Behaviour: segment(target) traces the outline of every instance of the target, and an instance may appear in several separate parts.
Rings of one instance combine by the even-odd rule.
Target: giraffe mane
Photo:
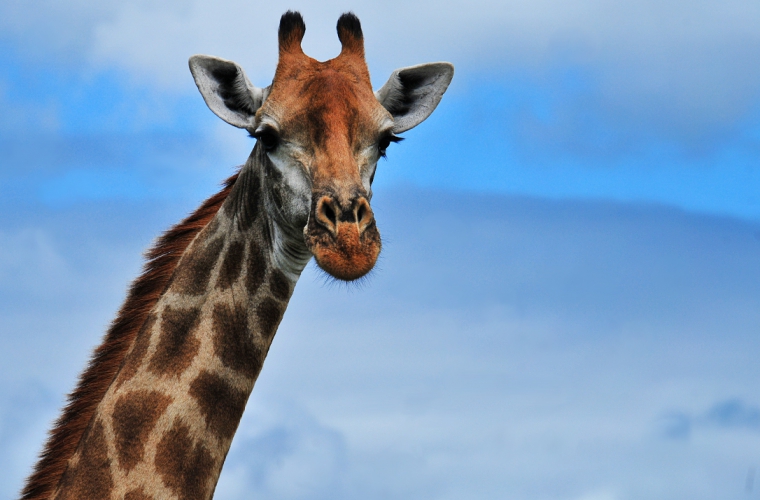
[[[97,406],[104,396],[119,370],[148,315],[167,286],[181,256],[195,237],[214,217],[229,194],[238,177],[239,172],[226,180],[221,191],[210,197],[194,212],[164,233],[145,254],[146,260],[142,274],[133,281],[126,299],[99,346],[95,349],[87,367],[81,375],[74,391],[69,394],[67,404],[50,432],[48,439],[37,463],[22,492],[21,500],[47,500],[55,491],[66,468],[68,460],[73,456],[82,437],[89,425]]]

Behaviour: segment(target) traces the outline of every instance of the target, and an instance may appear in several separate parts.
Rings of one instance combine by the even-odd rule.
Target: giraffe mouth
[[[335,278],[344,281],[353,281],[364,276],[373,269],[381,250],[381,240],[372,211],[366,198],[362,196],[356,198],[344,208],[331,196],[327,195],[315,198],[307,226],[304,231],[305,242],[321,268]]]

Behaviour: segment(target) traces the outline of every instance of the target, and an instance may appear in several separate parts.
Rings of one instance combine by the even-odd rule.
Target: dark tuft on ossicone
[[[285,49],[289,49],[293,43],[297,43],[300,47],[300,43],[304,36],[306,27],[303,19],[300,13],[296,11],[288,11],[282,15],[278,31],[278,36],[280,47]]]
[[[356,40],[360,41],[363,40],[363,35],[360,21],[353,12],[348,12],[341,15],[337,23],[337,30],[339,39],[343,45],[350,43]],[[349,36],[351,40],[348,39]]]

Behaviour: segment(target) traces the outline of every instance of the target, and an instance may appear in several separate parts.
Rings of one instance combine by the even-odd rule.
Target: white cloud
[[[28,227],[16,232],[4,232],[0,230],[0,292],[8,292],[11,288],[17,293],[21,290],[28,292],[32,290],[44,293],[54,293],[61,290],[50,287],[66,282],[70,277],[70,271],[64,259],[56,248],[48,233],[42,229]]]
[[[61,397],[38,383],[25,381],[15,387],[1,387],[0,392],[0,449],[5,450],[0,457],[0,467],[2,467],[4,480],[0,482],[0,498],[16,498],[21,486],[17,479],[25,477],[30,471],[30,466],[38,456],[41,436],[48,431],[50,424],[56,416],[57,406]]]
[[[624,99],[637,93],[663,95],[695,107],[697,99],[709,97],[707,105],[716,113],[734,117],[745,93],[756,93],[759,74],[753,62],[760,51],[760,5],[749,0],[731,0],[717,4],[713,2],[585,0],[578,2],[512,0],[507,2],[457,0],[441,5],[435,2],[309,2],[299,1],[290,6],[303,12],[307,23],[306,50],[321,60],[336,55],[339,45],[333,28],[340,12],[353,9],[363,21],[367,42],[367,51],[377,70],[389,71],[396,65],[407,65],[430,59],[450,59],[464,67],[491,69],[514,61],[541,69],[548,63],[580,63],[603,69],[605,90]],[[0,9],[0,25],[8,35],[28,47],[58,55],[75,51],[96,64],[121,67],[142,79],[174,86],[187,84],[186,59],[194,52],[210,53],[241,61],[257,82],[268,83],[276,60],[276,28],[283,8],[269,2],[251,2],[238,0],[177,2],[99,2],[81,0],[63,3],[49,1],[5,2]]]
[[[377,194],[373,205],[386,241],[381,269],[362,290],[325,289],[311,269],[302,277],[255,389],[225,469],[218,499],[249,498],[254,490],[273,498],[362,498],[477,499],[510,498],[568,500],[591,495],[662,499],[741,498],[747,467],[756,465],[760,434],[745,424],[755,422],[759,402],[756,393],[760,289],[757,224],[689,215],[670,209],[595,203],[558,202],[412,191]],[[36,214],[16,213],[0,227],[4,273],[25,265],[24,279],[3,281],[0,321],[0,454],[21,464],[4,473],[0,495],[17,488],[44,436],[42,425],[73,380],[122,298],[127,280],[137,272],[139,250],[167,223],[191,207],[109,201]],[[676,439],[679,431],[661,417],[673,413],[707,416],[720,425],[696,425]],[[73,279],[58,279],[41,264],[51,253],[74,271]],[[31,296],[54,294],[47,302],[19,300],[27,287]],[[41,398],[19,399],[18,395],[41,385]]]
[[[251,405],[246,413],[225,465],[225,474],[221,477],[215,496],[219,498],[243,498],[258,497],[284,500],[334,498],[339,494],[346,471],[346,448],[343,435],[319,422],[312,414],[295,404],[288,404],[278,397],[260,405]]]
[[[577,500],[617,500],[618,498],[617,496],[610,492],[602,490],[604,491],[596,491],[589,493],[581,495]]]

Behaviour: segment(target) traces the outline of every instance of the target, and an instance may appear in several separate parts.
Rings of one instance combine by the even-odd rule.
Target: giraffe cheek
[[[351,281],[358,279],[366,275],[374,266],[381,250],[381,241],[379,232],[374,223],[360,234],[356,223],[338,223],[336,238],[325,231],[309,231],[306,239],[310,250],[313,254],[319,266],[330,275],[340,280]]]

